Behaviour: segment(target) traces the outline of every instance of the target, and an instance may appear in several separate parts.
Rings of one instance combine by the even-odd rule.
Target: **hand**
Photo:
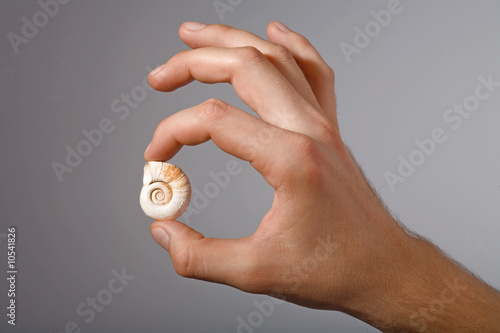
[[[269,42],[248,32],[220,25],[183,24],[179,30],[180,38],[193,49],[181,52],[149,75],[150,86],[161,91],[172,91],[195,80],[206,83],[231,82],[238,96],[260,116],[251,115],[220,100],[212,99],[166,118],[158,127],[144,158],[148,160],[169,160],[185,145],[195,145],[211,140],[224,151],[249,162],[275,190],[273,204],[254,234],[240,239],[223,239],[207,238],[191,228],[177,221],[157,221],[152,224],[151,231],[156,241],[170,253],[175,269],[182,276],[226,284],[248,292],[269,294],[308,307],[344,311],[387,331],[403,328],[415,329],[425,324],[411,316],[451,283],[467,287],[455,289],[462,295],[477,285],[473,277],[454,264],[431,244],[406,232],[392,217],[368,183],[362,172],[341,139],[337,121],[333,71],[306,38],[275,22],[267,27]],[[427,318],[426,328],[440,324],[443,318],[433,321]],[[484,285],[481,296],[492,292]]]

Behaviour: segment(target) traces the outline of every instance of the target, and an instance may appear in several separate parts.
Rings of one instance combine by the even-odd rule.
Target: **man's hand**
[[[470,331],[492,332],[500,326],[500,302],[498,293],[455,264],[428,242],[408,233],[395,221],[374,192],[343,142],[338,128],[334,87],[334,73],[307,39],[275,21],[267,27],[268,41],[248,32],[221,25],[204,25],[192,22],[183,24],[179,31],[180,37],[193,50],[181,51],[149,76],[150,86],[161,91],[172,91],[195,80],[207,83],[229,82],[244,102],[256,112],[258,116],[251,115],[220,100],[212,99],[166,118],[158,127],[145,155],[145,159],[163,161],[171,158],[185,145],[195,145],[211,140],[224,151],[249,162],[275,190],[273,205],[254,234],[240,239],[221,239],[207,238],[179,221],[157,221],[152,224],[151,231],[155,240],[169,252],[176,271],[183,276],[230,285],[247,292],[268,294],[308,307],[345,311],[387,332]]]

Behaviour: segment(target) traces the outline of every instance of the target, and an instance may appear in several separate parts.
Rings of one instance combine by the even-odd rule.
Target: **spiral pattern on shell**
[[[151,193],[151,201],[156,205],[164,205],[168,203],[171,199],[172,194],[171,192],[171,188],[166,184],[167,189],[160,189],[162,188],[154,189]]]
[[[181,169],[171,163],[150,161],[145,164],[144,171],[143,186],[140,196],[140,201],[141,207],[146,215],[156,220],[169,220],[178,218],[187,208],[189,204],[191,196],[191,188],[190,183],[187,177]]]

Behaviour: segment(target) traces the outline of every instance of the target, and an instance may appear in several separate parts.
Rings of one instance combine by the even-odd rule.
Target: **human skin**
[[[180,25],[179,36],[192,49],[180,52],[149,75],[150,86],[161,91],[172,91],[195,80],[207,83],[229,82],[238,95],[258,116],[252,115],[217,99],[211,99],[199,105],[177,112],[160,123],[145,154],[145,160],[169,161],[184,145],[196,145],[211,140],[224,151],[250,163],[275,190],[273,203],[254,234],[240,239],[224,239],[208,238],[179,221],[156,221],[150,226],[153,237],[170,255],[176,272],[182,276],[229,285],[247,292],[271,295],[307,307],[345,312],[385,332],[500,332],[500,293],[456,263],[430,242],[408,231],[393,218],[372,188],[342,140],[337,121],[334,85],[334,73],[307,39],[278,22],[271,22],[267,28],[268,41],[245,31],[222,25],[205,25],[191,22]]]

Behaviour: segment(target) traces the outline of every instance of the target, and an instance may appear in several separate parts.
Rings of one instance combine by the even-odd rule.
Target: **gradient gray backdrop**
[[[5,313],[7,282],[0,278],[0,332],[63,332],[65,323],[73,321],[85,332],[236,332],[239,317],[246,318],[256,309],[253,302],[270,298],[246,293],[225,286],[181,278],[174,271],[168,254],[153,241],[148,230],[152,221],[142,213],[138,200],[142,179],[143,153],[158,123],[167,116],[215,96],[249,111],[227,85],[204,85],[197,82],[170,94],[148,91],[145,99],[123,121],[111,108],[113,101],[141,84],[150,67],[161,64],[186,47],[176,33],[183,20],[222,23],[211,1],[73,1],[59,7],[59,12],[15,53],[7,37],[9,31],[20,35],[24,17],[30,20],[41,8],[36,1],[1,0],[0,8],[0,115],[1,179],[0,276],[6,276],[6,228],[13,225],[18,228],[18,264],[17,327],[7,326]],[[452,131],[442,118],[445,110],[474,92],[480,74],[500,81],[500,3],[496,1],[401,1],[403,9],[349,64],[340,49],[341,42],[353,44],[356,26],[362,28],[373,19],[369,11],[386,9],[388,1],[245,1],[224,14],[223,23],[245,29],[264,37],[267,23],[278,19],[309,38],[336,72],[339,118],[342,135],[373,184],[394,214],[411,228],[435,241],[439,246],[495,287],[500,288],[499,239],[500,231],[500,91],[494,92],[458,130]],[[208,236],[232,238],[251,234],[271,204],[273,192],[247,162],[238,161],[243,171],[197,216],[191,217],[191,226]],[[311,310],[290,304],[276,305],[274,312],[253,332],[373,332],[378,331],[342,313]],[[189,175],[193,186],[200,189],[211,180],[209,173],[223,170],[232,157],[220,151],[211,143],[185,148],[172,160]],[[396,170],[399,155],[408,156],[415,147],[414,140],[427,138],[435,127],[445,127],[448,138],[407,181],[390,192],[383,173]],[[95,129],[103,118],[109,118],[116,128],[60,183],[51,167],[52,161],[64,162],[66,145],[74,148],[84,137],[81,131]],[[75,311],[78,305],[108,286],[113,269],[122,270],[136,277],[88,324]]]

